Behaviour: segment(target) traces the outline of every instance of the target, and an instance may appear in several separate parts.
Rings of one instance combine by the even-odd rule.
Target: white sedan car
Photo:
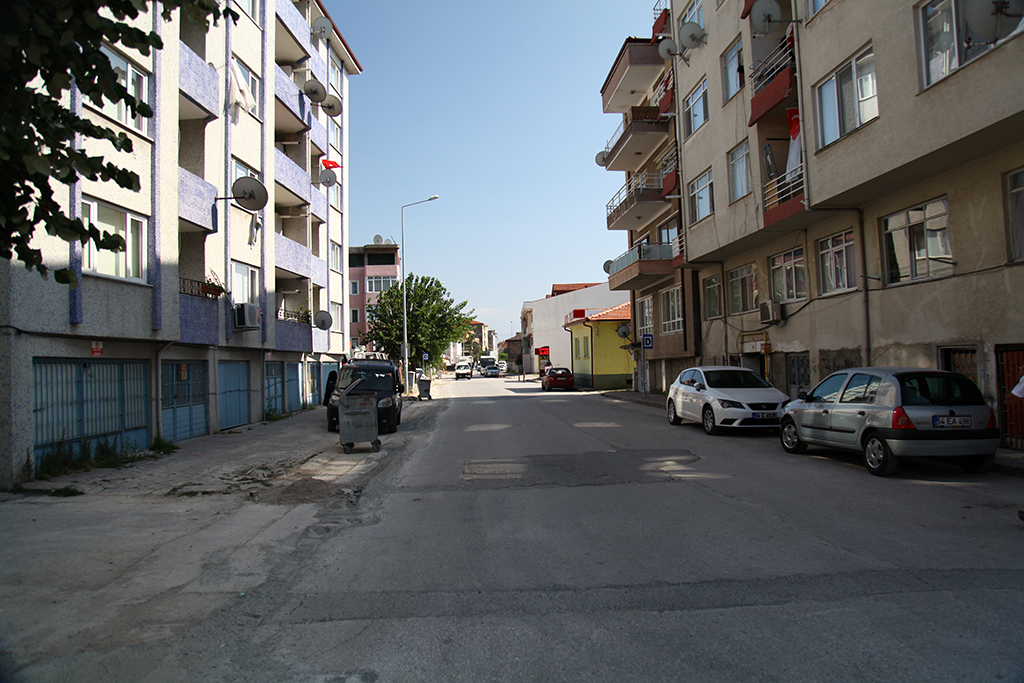
[[[718,434],[723,427],[751,428],[779,428],[782,411],[782,404],[790,398],[752,370],[740,367],[722,366],[702,366],[688,369],[681,373],[670,387],[666,407],[668,421],[675,426],[686,420],[701,423],[707,434]]]

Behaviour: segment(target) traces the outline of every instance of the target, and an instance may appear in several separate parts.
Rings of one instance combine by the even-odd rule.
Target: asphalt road
[[[86,648],[68,647],[23,669],[25,680],[386,682],[397,681],[915,681],[1024,681],[1024,526],[1015,512],[1024,507],[1024,480],[997,474],[970,475],[940,462],[908,462],[891,478],[871,477],[851,454],[786,455],[772,433],[749,433],[707,437],[697,425],[670,426],[659,410],[582,392],[542,393],[536,383],[476,378],[434,388],[442,397],[410,410],[396,439],[385,440],[383,465],[358,499],[289,507],[257,501],[230,509],[216,531],[201,531],[214,543],[248,518],[274,513],[272,529],[223,558],[234,580],[220,583],[207,567],[208,611],[165,595],[165,608],[187,613],[161,637],[133,637],[115,629]],[[188,536],[166,553],[161,571],[170,571]],[[203,600],[195,587],[179,600]],[[154,628],[142,617],[131,628]]]

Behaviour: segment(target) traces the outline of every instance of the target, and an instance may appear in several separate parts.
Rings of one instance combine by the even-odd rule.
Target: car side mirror
[[[798,394],[797,398],[804,401],[808,400],[809,397],[806,391],[800,391]]]
[[[702,383],[699,382],[694,385],[694,388],[698,391],[704,391],[707,387]]]
[[[398,386],[398,393],[403,394],[405,393],[405,385],[399,381]]]

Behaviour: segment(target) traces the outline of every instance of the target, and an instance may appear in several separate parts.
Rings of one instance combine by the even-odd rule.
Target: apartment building
[[[363,339],[369,330],[368,317],[380,294],[386,291],[399,281],[399,246],[388,239],[383,239],[378,236],[372,244],[349,248],[349,309],[347,319],[354,349],[362,351],[376,351],[372,344]],[[338,304],[336,314],[343,325],[346,318],[342,314],[343,309]],[[335,317],[334,310],[331,318]]]
[[[233,0],[240,21],[221,21],[207,32],[177,12],[164,22],[157,2],[135,22],[140,29],[160,32],[165,47],[146,55],[111,44],[103,51],[155,111],[153,118],[132,118],[122,105],[97,106],[73,92],[66,104],[81,116],[130,136],[135,149],[126,154],[89,140],[88,149],[140,175],[140,192],[86,180],[60,190],[67,214],[125,238],[126,252],[102,252],[37,231],[34,242],[52,268],[71,267],[79,276],[76,290],[45,280],[7,261],[0,261],[0,390],[0,430],[8,439],[0,459],[0,489],[30,476],[42,457],[59,449],[94,452],[102,444],[119,451],[147,447],[156,436],[175,441],[239,426],[319,401],[322,378],[350,349],[349,332],[316,328],[313,317],[334,303],[348,309],[345,266],[335,271],[336,254],[347,246],[347,80],[362,69],[319,0]],[[323,182],[321,159],[335,162],[336,183]],[[259,181],[239,193],[236,181],[247,176]]]
[[[1024,26],[990,0],[934,0],[900,4],[879,0],[743,0],[672,2],[665,22],[653,41],[673,40],[663,51],[679,92],[675,120],[682,205],[681,259],[699,283],[694,322],[700,328],[698,362],[726,362],[755,368],[792,396],[835,369],[860,364],[936,367],[962,372],[977,382],[997,414],[1007,447],[1024,448],[1024,423],[1018,408],[1005,406],[1003,396],[1024,369],[1024,309],[1018,297],[1024,286],[1024,88]],[[655,305],[654,326],[664,318]]]

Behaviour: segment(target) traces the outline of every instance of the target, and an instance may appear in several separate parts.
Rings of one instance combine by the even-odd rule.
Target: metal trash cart
[[[381,446],[381,442],[378,437],[377,404],[376,394],[363,394],[352,391],[364,380],[358,379],[348,386],[338,397],[338,428],[340,442],[345,453],[352,453],[355,442],[370,442],[373,452],[378,452]]]
[[[433,400],[430,394],[431,388],[431,379],[429,375],[425,375],[422,371],[418,371],[416,375],[419,395],[418,396],[419,400],[425,400],[423,399]]]

